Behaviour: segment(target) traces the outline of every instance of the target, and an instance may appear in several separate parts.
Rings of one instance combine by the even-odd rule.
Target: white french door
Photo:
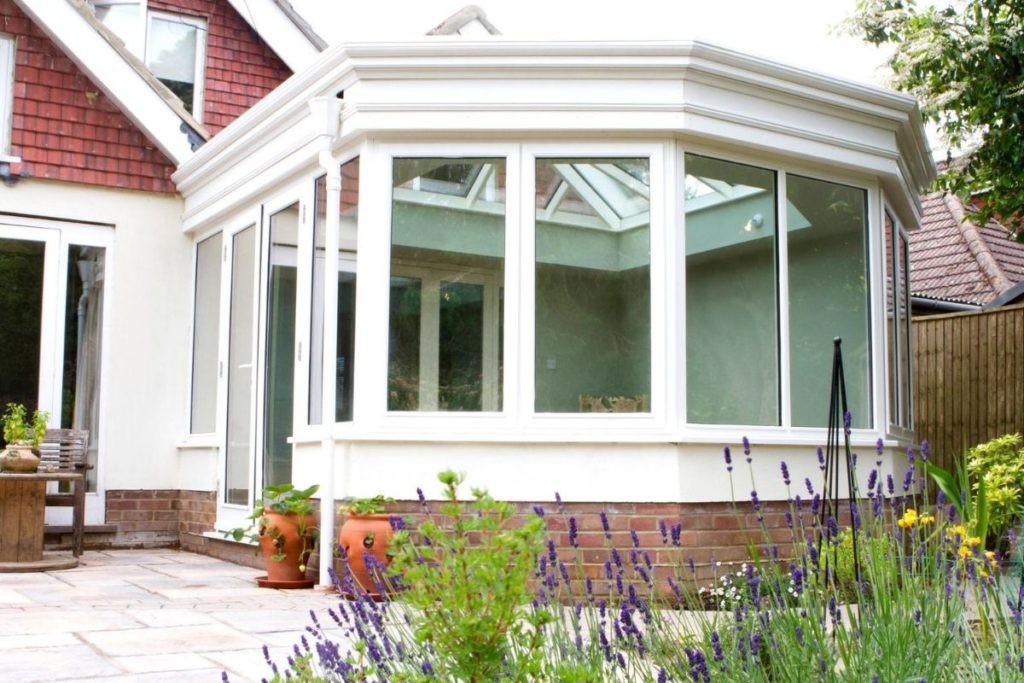
[[[111,266],[109,257],[114,238],[110,228],[15,217],[0,216],[0,276],[5,284],[0,293],[0,346],[4,351],[0,360],[0,409],[12,402],[49,412],[49,426],[89,430],[90,434],[89,460],[93,467],[87,477],[86,524],[102,524],[105,517],[103,487],[103,449],[105,426],[102,419],[105,326],[109,317],[106,313]],[[47,524],[70,524],[71,509],[47,509]]]

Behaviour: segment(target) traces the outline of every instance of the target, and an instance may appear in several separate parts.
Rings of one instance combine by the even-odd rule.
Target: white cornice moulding
[[[699,42],[541,42],[436,38],[412,43],[357,43],[329,48],[309,69],[295,75],[208,142],[172,177],[186,198],[233,166],[244,163],[255,150],[308,113],[307,100],[347,91],[341,138],[379,134],[440,134],[462,131],[469,135],[533,132],[588,134],[608,128],[608,116],[618,117],[611,130],[672,134],[691,132],[683,121],[693,115],[841,149],[898,163],[894,168],[907,175],[894,186],[915,187],[908,202],[916,202],[916,191],[927,185],[934,175],[916,102],[912,98],[877,87],[814,73]],[[557,102],[537,91],[535,101],[525,101],[522,89],[514,91],[520,101],[436,101],[423,96],[423,81],[445,96],[463,80],[487,78],[492,83],[488,97],[501,99],[502,87],[513,89],[559,77],[590,85],[607,79],[610,94],[625,81],[642,88],[648,82],[647,101],[599,101]],[[771,121],[754,110],[715,106],[685,94],[696,85],[719,92],[808,113],[819,120],[815,131],[792,112],[788,121]],[[856,139],[834,134],[819,122],[827,118],[849,122],[872,134]],[[656,82],[678,81],[681,89],[666,100],[664,87]],[[440,122],[444,112],[459,113],[458,122]],[[502,112],[527,114],[498,121]],[[201,214],[201,206],[189,206],[188,216]],[[487,113],[478,120],[464,115],[475,112]],[[411,84],[406,98],[403,81]],[[218,195],[231,193],[222,187]]]

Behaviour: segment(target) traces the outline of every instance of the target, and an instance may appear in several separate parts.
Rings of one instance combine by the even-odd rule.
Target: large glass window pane
[[[898,264],[899,280],[898,331],[897,329],[899,356],[899,400],[900,412],[899,425],[908,428],[912,428],[912,418],[911,375],[912,361],[910,349],[911,332],[909,271],[910,267],[907,241],[902,235],[898,235]]]
[[[358,229],[359,183],[359,159],[355,158],[341,166],[342,183],[340,203],[338,209],[340,217],[338,266],[337,339],[335,370],[335,421],[351,421],[353,412],[354,362],[356,272],[356,244]],[[323,313],[326,206],[326,176],[318,179],[316,185],[316,211],[314,221],[314,235],[311,325],[309,368],[309,425],[322,424]]]
[[[147,65],[156,77],[176,95],[180,98],[188,111],[196,115],[200,114],[194,106],[199,98],[196,92],[197,82],[197,61],[200,55],[200,28],[194,19],[186,20],[182,17],[155,15],[150,17],[146,49],[146,59]]]
[[[0,411],[10,402],[24,404],[30,413],[39,407],[40,345],[42,319],[45,242],[11,239],[0,239],[0,277],[4,283],[0,290],[0,392]]]
[[[500,159],[416,159],[395,159],[393,173],[388,399],[389,410],[492,411],[501,410],[502,359],[499,336],[503,315],[500,292],[504,277],[505,161]]]
[[[219,319],[222,253],[222,235],[219,233],[200,242],[196,248],[196,264],[194,300],[193,353],[190,431],[194,434],[215,432],[216,426],[216,402],[218,374]]]
[[[94,467],[86,473],[87,491],[95,491],[100,433],[99,433],[101,357],[103,317],[102,313],[105,299],[105,249],[101,247],[71,245],[68,252],[69,258],[66,276],[66,297],[61,420],[61,427],[90,431],[88,461]]]
[[[232,259],[230,304],[227,406],[227,430],[225,488],[225,501],[230,504],[246,505],[250,503],[251,469],[251,420],[253,393],[253,363],[255,296],[254,283],[257,245],[255,225],[234,234],[232,241]]]
[[[651,375],[650,303],[650,166],[647,158],[567,159],[538,159],[536,166],[535,363],[535,411],[540,412],[650,412]]]
[[[291,481],[291,446],[287,441],[293,432],[295,332],[297,243],[299,219],[299,204],[295,203],[271,216],[269,222],[269,249],[267,255],[266,361],[263,450],[264,485],[286,483]]]
[[[778,342],[776,262],[776,179],[774,171],[688,154],[685,158],[685,198],[687,421],[694,424],[779,425]],[[806,227],[806,220],[792,211],[789,222]]]
[[[834,337],[841,337],[849,408],[854,427],[865,428],[872,424],[870,393],[870,343],[868,313],[868,277],[866,253],[866,192],[861,189],[793,175],[787,177],[788,216],[798,213],[804,219],[788,225],[790,361],[791,365],[792,425],[799,427],[826,427],[828,416]]]
[[[897,233],[894,222],[890,214],[886,210],[884,217],[886,308],[886,338],[887,358],[888,412],[890,422],[894,424],[900,424],[899,411],[899,386],[897,357],[898,353],[897,342],[897,333],[898,325],[896,313],[897,290],[896,267],[896,237]]]

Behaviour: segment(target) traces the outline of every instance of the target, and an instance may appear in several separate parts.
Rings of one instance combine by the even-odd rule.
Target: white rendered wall
[[[189,374],[188,362],[193,246],[191,237],[181,235],[182,199],[176,195],[117,190],[76,184],[28,179],[0,192],[0,212],[33,216],[37,218],[113,225],[114,245],[109,257],[114,277],[106,307],[108,333],[103,340],[105,366],[101,420],[105,422],[99,469],[100,489],[157,489],[180,488],[177,443],[186,430],[185,411]],[[189,488],[212,490],[217,483],[209,477],[212,471],[191,481]]]

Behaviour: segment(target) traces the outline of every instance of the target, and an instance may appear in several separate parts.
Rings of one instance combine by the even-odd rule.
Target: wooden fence
[[[981,311],[913,319],[914,352],[915,435],[918,441],[928,439],[935,462],[945,467],[952,467],[965,448],[1006,433],[1024,432],[1024,305]]]

